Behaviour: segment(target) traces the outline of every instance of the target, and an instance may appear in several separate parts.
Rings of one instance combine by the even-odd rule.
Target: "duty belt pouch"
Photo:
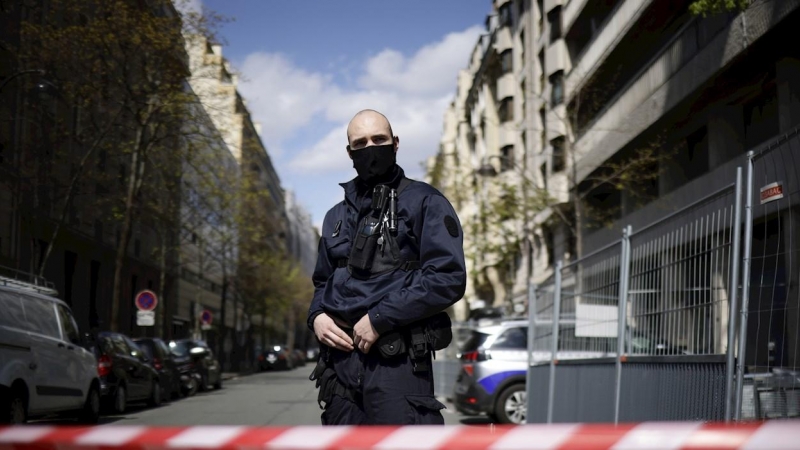
[[[406,347],[406,338],[402,332],[394,331],[380,336],[377,342],[378,349],[380,353],[381,357],[388,359],[396,356],[405,354],[407,350]]]
[[[448,314],[446,312],[442,311],[430,317],[427,321],[425,334],[431,349],[435,351],[441,350],[447,347],[452,342],[452,324]]]

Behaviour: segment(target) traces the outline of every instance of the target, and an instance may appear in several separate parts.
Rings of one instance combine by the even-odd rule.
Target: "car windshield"
[[[483,345],[490,335],[488,334],[473,330],[470,335],[464,343],[461,348],[461,352],[464,353],[474,351],[478,349],[482,345]]]
[[[149,359],[153,359],[154,355],[153,343],[149,341],[134,341],[140,349],[144,351],[145,354]]]
[[[190,350],[193,346],[189,342],[185,341],[174,341],[169,344],[171,353],[181,357],[190,355]]]

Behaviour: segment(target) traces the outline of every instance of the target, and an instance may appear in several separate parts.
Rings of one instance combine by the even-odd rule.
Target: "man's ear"
[[[399,141],[399,136],[394,136],[394,149],[396,154],[399,148],[399,144],[400,140]]]

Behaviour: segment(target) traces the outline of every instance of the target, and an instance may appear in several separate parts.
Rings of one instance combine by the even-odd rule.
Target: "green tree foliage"
[[[689,7],[692,14],[705,16],[726,12],[741,12],[747,8],[751,2],[751,0],[695,0]]]

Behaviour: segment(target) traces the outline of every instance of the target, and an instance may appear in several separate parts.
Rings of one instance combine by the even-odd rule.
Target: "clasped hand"
[[[372,346],[377,340],[379,335],[372,325],[368,314],[363,316],[355,325],[353,329],[353,340],[338,326],[331,317],[324,313],[317,316],[314,320],[313,327],[318,340],[322,343],[330,347],[345,351],[352,351],[356,347],[364,353],[368,353]]]

